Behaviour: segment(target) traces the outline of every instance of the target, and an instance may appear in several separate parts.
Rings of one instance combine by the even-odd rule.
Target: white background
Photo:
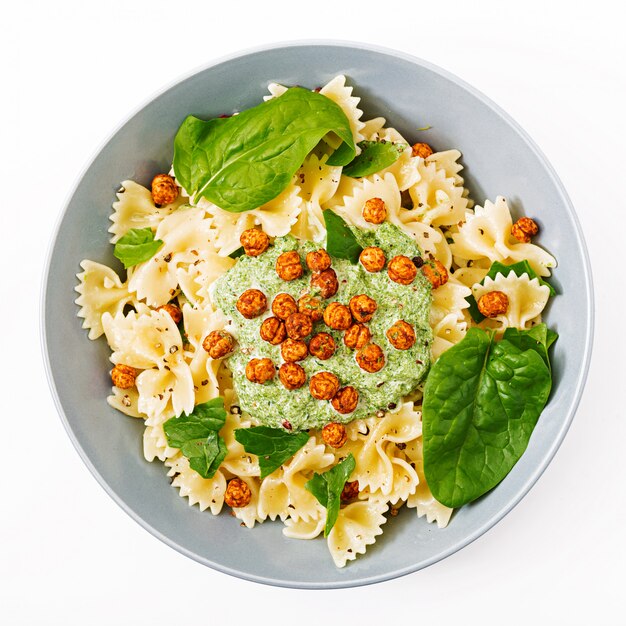
[[[0,191],[2,374],[0,548],[0,619],[7,624],[177,624],[206,623],[303,624],[336,623],[358,617],[362,623],[481,624],[626,624],[624,593],[626,546],[626,476],[624,283],[626,44],[618,2],[420,2],[394,2],[258,2],[152,2],[15,2],[3,8]],[[372,587],[340,591],[312,592],[271,588],[227,577],[185,558],[152,537],[117,507],[85,469],[64,431],[49,394],[40,355],[38,323],[41,270],[52,229],[76,177],[109,133],[150,95],[211,59],[255,45],[303,37],[359,40],[400,49],[438,64],[477,87],[511,114],[539,144],[560,175],[577,210],[589,247],[595,277],[597,314],[595,350],[587,387],[571,430],[549,469],[519,506],[484,537],[444,561],[412,575]]]

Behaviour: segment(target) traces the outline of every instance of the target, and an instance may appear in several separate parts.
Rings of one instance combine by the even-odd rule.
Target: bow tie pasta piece
[[[113,386],[111,395],[107,397],[108,404],[115,409],[131,417],[145,419],[146,415],[141,413],[138,408],[138,403],[139,397],[136,388],[125,389],[123,390]]]
[[[455,272],[446,283],[433,291],[433,299],[430,314],[430,322],[431,326],[435,325],[448,315],[455,314],[458,320],[462,321],[464,318],[463,310],[470,308],[466,298],[472,295],[471,289],[458,281]]]
[[[307,540],[315,539],[324,530],[326,517],[325,510],[320,506],[320,513],[318,517],[306,521],[302,519],[296,520],[292,518],[287,518],[284,522],[283,534],[287,537],[296,539]]]
[[[216,280],[235,264],[235,260],[218,254],[216,249],[205,248],[199,251],[196,260],[192,263],[179,266],[176,271],[176,279],[183,294],[192,305],[200,307],[211,307],[210,287]]]
[[[386,123],[386,119],[382,117],[378,117],[370,120],[366,120],[362,129],[361,130],[364,140],[371,141],[377,140],[379,133],[384,127]]]
[[[178,454],[178,450],[169,446],[163,430],[163,423],[167,418],[162,418],[158,424],[150,425],[147,424],[143,435],[143,446],[144,458],[151,463],[156,457],[162,462],[174,457]]]
[[[443,352],[462,340],[467,332],[467,322],[460,321],[456,313],[452,312],[444,317],[433,326],[433,343],[431,349],[433,363]]]

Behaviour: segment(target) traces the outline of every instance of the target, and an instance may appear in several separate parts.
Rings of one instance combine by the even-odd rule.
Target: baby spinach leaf
[[[173,166],[178,181],[197,201],[201,196],[230,212],[244,212],[258,207],[279,195],[287,186],[307,155],[327,133],[334,132],[348,148],[341,149],[337,165],[344,165],[354,159],[355,147],[348,119],[339,106],[323,95],[294,86],[280,96],[231,117],[203,121],[191,116],[184,121],[175,137]]]
[[[363,249],[359,244],[354,234],[348,225],[340,216],[329,209],[323,211],[323,215],[327,232],[326,248],[330,256],[349,260],[353,263],[357,263],[360,255]]]
[[[494,343],[493,335],[477,328],[471,328],[463,340],[442,354],[431,369],[424,390],[423,414],[424,469],[427,482],[435,498],[446,506],[459,507],[479,497],[497,485],[509,472],[524,452],[537,421],[550,393],[551,377],[549,368],[538,351],[532,348],[524,350],[507,339]]]
[[[120,260],[126,269],[150,259],[163,245],[163,240],[154,240],[154,234],[150,228],[146,227],[141,229],[131,229],[121,237],[115,245],[114,250],[114,256]]]
[[[351,452],[348,456],[328,471],[321,474],[315,473],[311,479],[305,484],[305,488],[327,509],[327,514],[324,532],[324,536],[327,537],[332,529],[337,520],[340,508],[341,499],[341,494],[345,485],[355,468],[356,462]]]
[[[188,458],[190,467],[204,478],[212,478],[226,456],[228,451],[225,443],[221,436],[215,431],[209,431],[206,438],[195,440],[185,442],[181,449],[182,454]]]
[[[521,350],[533,349],[539,354],[549,368],[551,369],[548,352],[549,348],[554,342],[558,338],[558,334],[547,327],[545,323],[541,323],[528,330],[521,330],[514,328],[507,328],[504,333],[503,338],[507,340]]]
[[[305,445],[309,438],[308,433],[303,431],[295,434],[290,433],[284,430],[261,426],[256,427],[242,428],[234,431],[235,439],[242,444],[247,452],[258,456],[262,479],[273,472]]]
[[[361,153],[341,171],[344,175],[355,178],[367,176],[390,166],[396,161],[408,146],[408,144],[402,143],[394,143],[387,141],[363,141],[358,144],[361,148]]]
[[[237,249],[228,255],[231,258],[236,259],[244,255],[245,253],[243,246]]]

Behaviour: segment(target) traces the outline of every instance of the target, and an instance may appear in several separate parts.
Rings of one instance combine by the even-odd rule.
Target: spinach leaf
[[[146,227],[141,229],[131,229],[120,238],[115,245],[114,250],[114,256],[120,260],[126,269],[150,259],[163,245],[163,240],[154,240],[154,234],[150,228]]]
[[[305,445],[309,438],[308,432],[301,432],[293,434],[281,429],[276,429],[263,426],[243,428],[234,431],[235,439],[242,444],[247,452],[258,456],[262,479],[273,472]]]
[[[342,173],[347,176],[356,178],[367,176],[390,166],[396,161],[408,146],[408,144],[402,143],[394,143],[386,141],[363,141],[358,144],[361,148],[361,153],[343,169]]]
[[[166,421],[163,426],[164,431],[169,446],[180,449],[183,455],[189,459],[190,467],[204,478],[212,478],[227,454],[227,449],[224,441],[218,433],[225,422],[226,416],[223,398],[216,398],[205,403],[196,405],[191,414],[172,418]]]
[[[185,119],[175,138],[173,166],[178,182],[197,200],[203,197],[230,212],[244,212],[255,208],[278,196],[287,186],[307,155],[328,132],[333,132],[348,146],[340,151],[337,165],[344,165],[354,159],[355,147],[348,119],[339,106],[323,95],[297,87],[289,89],[282,95],[231,117],[203,121],[191,116]]]
[[[340,507],[340,500],[341,494],[345,485],[355,468],[355,460],[351,452],[346,458],[329,470],[321,474],[315,473],[311,479],[305,484],[305,488],[327,509],[327,514],[324,532],[324,536],[327,537],[332,529],[337,520]]]
[[[532,348],[525,350],[506,338],[494,344],[493,334],[472,327],[461,342],[442,354],[431,369],[424,390],[423,414],[424,469],[427,482],[437,500],[450,507],[459,507],[483,495],[503,479],[523,454],[551,389],[550,369],[538,351]]]
[[[549,368],[551,369],[548,352],[550,347],[558,337],[558,334],[547,327],[545,323],[541,323],[526,331],[513,328],[507,328],[504,333],[503,338],[507,340],[521,350],[533,349],[539,354]]]
[[[237,249],[228,255],[231,258],[236,259],[245,254],[245,250],[244,250],[243,246]]]
[[[358,262],[359,256],[363,249],[359,244],[355,236],[350,228],[347,224],[340,216],[329,209],[325,209],[323,213],[327,234],[326,248],[328,253],[331,257],[346,259],[354,263]]]

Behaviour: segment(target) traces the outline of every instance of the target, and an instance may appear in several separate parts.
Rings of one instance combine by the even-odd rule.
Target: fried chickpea
[[[269,358],[254,358],[247,363],[245,372],[247,379],[251,382],[262,384],[274,378],[275,372],[275,366]]]
[[[111,373],[112,382],[114,386],[120,389],[129,389],[135,386],[135,382],[137,374],[135,368],[124,364],[116,364]]]
[[[179,192],[178,188],[174,179],[167,174],[158,174],[153,179],[151,185],[151,192],[154,204],[161,206],[173,203],[177,199]]]
[[[538,233],[539,229],[535,221],[527,217],[522,217],[513,224],[511,231],[512,236],[519,241],[523,243],[530,243],[532,237]]]
[[[406,350],[412,347],[416,340],[416,336],[413,327],[403,320],[397,320],[386,332],[386,336],[393,347],[399,350]]]
[[[365,294],[361,294],[352,297],[349,303],[349,307],[353,317],[358,322],[369,322],[377,309],[377,302]]]
[[[244,249],[246,255],[248,256],[257,257],[267,250],[269,246],[269,238],[267,234],[261,230],[254,228],[243,231],[240,237],[240,242]]]
[[[179,324],[183,317],[181,309],[177,306],[173,304],[167,304],[160,306],[155,310],[160,311],[164,311],[170,315],[175,324]]]
[[[323,441],[329,446],[335,448],[340,448],[347,442],[347,432],[344,425],[336,422],[332,422],[325,425],[322,429],[321,433]]]
[[[318,250],[307,253],[306,258],[306,263],[308,267],[311,271],[323,271],[328,269],[331,265],[331,259],[327,251],[323,249]]]
[[[290,281],[301,277],[303,273],[303,269],[298,251],[289,251],[284,253],[283,253],[277,258],[275,267],[277,273],[282,280]]]
[[[377,344],[369,343],[358,350],[356,354],[356,359],[359,366],[362,369],[370,373],[374,373],[379,371],[385,366],[385,359],[383,351]]]
[[[417,274],[417,268],[411,259],[403,255],[399,255],[392,258],[388,265],[387,271],[389,278],[393,281],[403,285],[408,285],[412,283]]]
[[[306,294],[298,299],[298,311],[309,316],[313,322],[319,321],[323,318],[324,306],[321,299],[309,294]]]
[[[477,304],[481,314],[488,318],[492,318],[506,314],[509,306],[509,300],[507,295],[500,291],[491,291],[480,297]]]
[[[358,403],[359,397],[357,390],[351,386],[347,386],[340,389],[333,398],[331,402],[334,409],[341,414],[347,414],[353,412],[356,408]]]
[[[250,488],[246,482],[239,478],[233,478],[228,483],[224,496],[224,500],[227,505],[233,508],[239,508],[247,506],[250,503],[252,495]]]
[[[346,347],[353,349],[359,349],[368,344],[371,338],[371,332],[364,324],[354,324],[345,332],[343,340]]]
[[[286,332],[290,339],[297,340],[303,339],[312,332],[312,327],[313,323],[311,317],[303,313],[298,312],[289,316],[285,322]]]
[[[359,257],[361,263],[368,272],[372,273],[381,271],[384,267],[386,262],[386,258],[382,249],[378,247],[372,246],[364,248]]]
[[[362,212],[364,220],[373,224],[380,224],[385,221],[387,214],[387,208],[385,203],[381,198],[372,198],[366,201]]]
[[[325,309],[323,318],[326,325],[335,330],[346,330],[352,325],[352,317],[349,308],[346,306],[337,302],[333,302]]]
[[[433,151],[430,145],[426,143],[415,143],[412,147],[412,156],[414,157],[418,156],[424,159],[432,155]]]
[[[231,334],[223,330],[216,330],[209,333],[204,339],[202,345],[204,349],[212,359],[218,359],[223,358],[232,352],[235,346],[235,339]]]
[[[359,491],[359,485],[358,481],[353,481],[349,482],[346,482],[340,496],[340,500],[345,503],[355,499],[358,495]]]
[[[322,400],[331,400],[338,392],[340,384],[337,376],[329,372],[324,371],[314,374],[309,381],[309,389],[311,394],[315,399]]]
[[[277,345],[283,342],[287,336],[285,325],[283,321],[276,317],[268,317],[262,322],[260,329],[260,335],[263,340],[266,341],[272,345]]]
[[[281,365],[279,369],[279,378],[284,387],[289,390],[294,390],[303,386],[306,381],[306,374],[304,369],[296,363],[289,362]]]
[[[309,351],[311,355],[321,360],[327,360],[333,355],[336,349],[336,345],[334,339],[329,333],[322,332],[315,335],[309,342]]]
[[[294,298],[290,295],[286,293],[278,293],[274,299],[271,306],[272,311],[275,316],[282,320],[286,320],[291,314],[298,312],[298,306]]]
[[[331,268],[318,272],[316,272],[312,275],[310,283],[312,287],[318,289],[323,298],[329,298],[335,295],[338,291],[339,285],[336,272]]]
[[[257,317],[267,310],[267,298],[262,292],[256,289],[248,289],[242,293],[238,300],[237,299],[236,307],[240,314],[247,319],[252,319]]]
[[[425,262],[420,269],[422,273],[428,280],[431,284],[433,289],[437,289],[448,281],[448,273],[444,265],[438,260]]]
[[[300,361],[306,358],[308,354],[308,349],[307,345],[304,341],[287,338],[281,345],[281,357],[287,362],[293,362]]]

